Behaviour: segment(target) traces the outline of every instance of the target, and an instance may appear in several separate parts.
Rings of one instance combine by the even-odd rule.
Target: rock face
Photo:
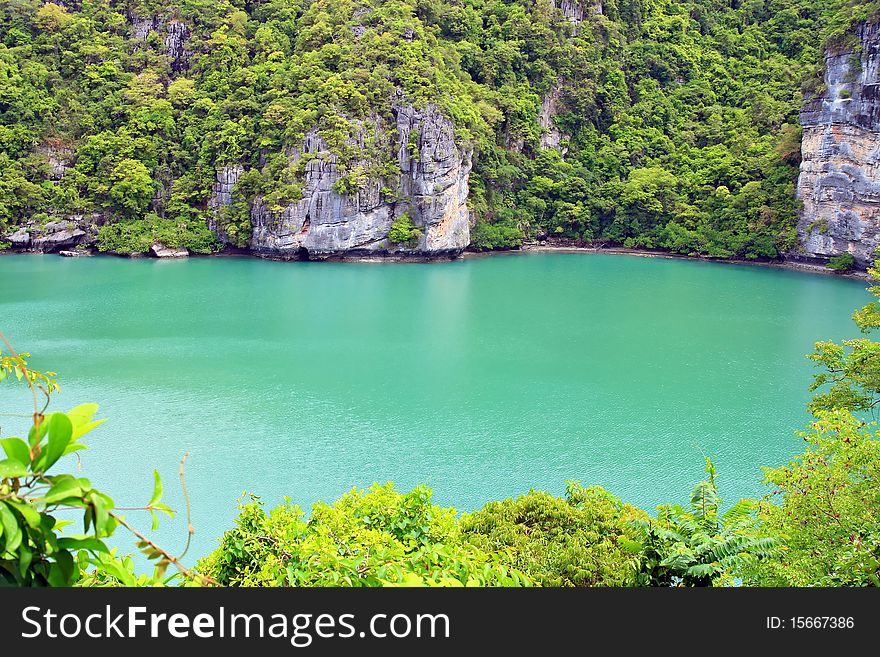
[[[44,157],[48,166],[48,172],[47,179],[52,182],[58,182],[63,178],[73,156],[73,152],[70,148],[55,142],[47,142],[37,147],[37,152]]]
[[[137,42],[146,42],[152,32],[157,33],[164,43],[166,53],[169,59],[172,70],[176,72],[180,72],[188,67],[190,53],[186,46],[191,33],[190,28],[184,23],[178,20],[165,20],[158,15],[143,17],[130,12],[129,18],[133,37]]]
[[[301,199],[279,210],[268,207],[260,197],[253,200],[250,211],[252,233],[249,248],[256,253],[274,257],[318,259],[364,253],[437,256],[458,254],[469,244],[468,179],[471,168],[471,151],[455,144],[453,124],[433,105],[422,109],[406,106],[392,107],[394,123],[390,124],[376,115],[347,140],[358,156],[344,168],[315,130],[307,133],[300,147],[288,153],[293,165],[305,159]],[[233,202],[236,182],[245,169],[237,165],[220,168],[209,204],[215,214],[210,227],[224,240],[221,215],[224,206]],[[393,244],[388,238],[392,224],[406,214],[421,231],[416,244]],[[394,158],[401,174],[391,177],[373,176],[378,152]],[[347,192],[345,182],[346,171],[359,173],[355,191]]]
[[[560,103],[561,91],[558,86],[550,90],[542,99],[542,103],[541,110],[539,114],[539,123],[544,131],[541,137],[541,148],[559,148],[562,140],[569,137],[563,134],[553,119],[560,114]],[[563,156],[568,149],[563,148],[562,152]]]
[[[604,10],[603,0],[594,0],[590,3],[589,0],[559,0],[557,5],[561,10],[567,19],[574,25],[579,25],[587,17],[591,15],[602,15]]]
[[[172,71],[173,69],[176,73],[188,67],[190,52],[185,48],[190,35],[190,31],[189,27],[180,21],[173,20],[168,22],[165,28],[166,32],[164,42],[167,54],[171,61]]]
[[[233,190],[239,178],[244,172],[244,168],[240,164],[223,166],[217,170],[215,182],[212,187],[212,194],[209,201],[209,207],[211,211],[208,221],[208,228],[216,234],[221,242],[228,243],[229,238],[222,226],[221,215],[224,207],[233,204]]]
[[[863,267],[873,262],[875,249],[880,245],[880,24],[863,24],[855,31],[861,46],[857,50],[826,53],[825,92],[809,100],[804,106],[801,117],[803,129],[802,160],[797,196],[803,201],[803,212],[797,228],[804,254],[808,258],[821,259],[847,252]]]

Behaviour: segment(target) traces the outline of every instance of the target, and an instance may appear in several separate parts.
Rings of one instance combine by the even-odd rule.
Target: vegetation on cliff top
[[[854,20],[867,19],[878,4],[844,0],[754,0],[742,1],[605,0],[598,15],[585,3],[585,21],[574,26],[550,0],[269,0],[252,4],[236,0],[136,0],[121,6],[102,0],[87,0],[70,6],[33,0],[13,0],[0,7],[0,228],[67,215],[98,213],[100,221],[123,226],[102,231],[98,242],[105,250],[136,251],[158,239],[205,253],[220,246],[206,231],[207,203],[217,166],[241,162],[253,173],[236,190],[242,207],[225,221],[238,244],[248,240],[247,205],[258,194],[271,209],[298,199],[300,171],[285,154],[314,128],[346,167],[355,155],[347,137],[363,123],[387,119],[395,103],[436,104],[455,122],[458,143],[476,151],[470,203],[481,225],[473,233],[476,248],[511,248],[525,236],[548,235],[720,257],[768,258],[795,245],[795,183],[799,154],[798,116],[802,85],[816,87],[824,36],[841,35]],[[369,147],[370,170],[358,174],[393,179],[396,165],[386,152]],[[554,123],[563,137],[559,148],[541,148],[541,138]],[[541,116],[542,102],[554,97],[557,116]],[[67,164],[58,181],[49,161]]]

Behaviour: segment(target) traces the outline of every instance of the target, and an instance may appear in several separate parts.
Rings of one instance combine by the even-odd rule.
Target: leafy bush
[[[241,504],[235,528],[225,533],[217,550],[197,564],[197,570],[225,586],[471,586],[476,585],[527,586],[529,579],[507,565],[496,555],[486,553],[462,540],[452,509],[444,509],[431,504],[431,490],[420,486],[405,494],[398,493],[390,483],[383,486],[376,484],[366,491],[352,490],[332,505],[318,503],[313,506],[311,518],[307,520],[299,507],[286,503],[266,513],[260,500],[254,497]]]
[[[471,232],[471,248],[478,251],[515,249],[521,247],[523,242],[523,232],[515,226],[478,221]]]
[[[462,517],[461,530],[468,541],[486,552],[506,555],[511,567],[518,569],[543,586],[620,586],[632,583],[631,555],[619,542],[628,532],[628,520],[644,515],[641,511],[620,502],[617,498],[598,487],[583,488],[577,483],[569,482],[565,500],[541,491],[530,491],[527,495],[498,502],[490,502],[480,510]]]
[[[840,342],[825,341],[816,343],[814,352],[807,357],[826,370],[816,375],[810,389],[817,393],[809,403],[809,410],[813,413],[842,409],[854,412],[871,411],[880,401],[880,343],[865,337]],[[868,289],[875,299],[856,311],[852,317],[860,331],[866,335],[876,331],[880,326],[880,285],[876,284]],[[867,271],[875,281],[880,280],[880,271],[875,267]]]
[[[809,431],[800,435],[809,443],[807,449],[784,466],[765,469],[765,481],[775,487],[774,494],[759,507],[763,534],[783,537],[786,549],[773,559],[754,564],[747,583],[768,586],[880,586],[880,517],[877,512],[877,504],[880,499],[880,433],[873,424],[869,426],[845,410],[821,411]],[[777,505],[770,502],[782,499]]]
[[[147,253],[155,242],[160,242],[169,247],[184,248],[196,253],[209,253],[217,251],[221,246],[215,235],[208,229],[205,223],[197,218],[192,220],[176,220],[168,217],[161,218],[154,214],[149,214],[142,219],[105,224],[98,229],[98,247],[101,252],[122,253]]]
[[[106,224],[100,227],[98,231],[97,242],[98,249],[103,252],[118,253],[144,253],[148,252],[153,242],[152,233],[147,223],[143,221],[131,221]]]
[[[854,268],[855,264],[855,259],[853,255],[849,253],[843,253],[828,259],[827,267],[836,271],[848,271]]]
[[[407,213],[404,213],[392,223],[388,236],[389,242],[398,245],[403,245],[413,249],[417,245],[422,233],[421,229],[414,224]]]

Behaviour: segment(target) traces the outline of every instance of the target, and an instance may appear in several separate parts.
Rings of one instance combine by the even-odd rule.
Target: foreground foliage
[[[844,410],[821,412],[807,433],[801,434],[808,444],[807,450],[786,465],[765,470],[766,481],[776,488],[775,497],[782,498],[778,504],[762,502],[760,516],[763,534],[781,536],[786,547],[776,558],[757,563],[747,582],[767,586],[880,586],[880,434],[874,425],[867,425]]]
[[[505,565],[503,555],[481,550],[463,541],[453,509],[443,509],[431,503],[431,491],[423,486],[404,494],[397,492],[391,484],[376,485],[365,491],[352,490],[332,505],[316,503],[308,521],[299,507],[287,503],[267,513],[256,497],[241,506],[236,528],[224,533],[218,550],[198,563],[197,569],[224,586],[528,586],[529,578]]]
[[[477,512],[464,515],[461,521],[461,530],[467,541],[487,551],[501,553],[511,565],[521,570],[543,586],[623,586],[631,583],[633,578],[631,555],[623,546],[624,539],[631,533],[629,520],[646,515],[640,510],[626,504],[599,487],[584,488],[574,482],[569,482],[565,499],[540,491],[532,491],[516,499],[490,502]]]
[[[656,520],[638,520],[634,522],[638,539],[628,545],[637,556],[637,583],[649,586],[715,586],[732,584],[734,577],[753,564],[774,557],[779,542],[773,537],[758,535],[753,513],[756,503],[748,499],[741,500],[723,514],[715,480],[716,473],[713,464],[707,459],[706,470],[709,477],[694,487],[688,510],[679,505],[662,505]]]
[[[0,444],[6,457],[0,461],[0,585],[22,587],[88,585],[162,585],[176,578],[178,573],[166,577],[166,571],[172,563],[185,575],[189,574],[179,561],[140,533],[115,509],[113,499],[95,488],[88,479],[57,471],[57,464],[66,456],[87,447],[79,439],[105,421],[93,419],[99,408],[96,404],[85,404],[65,412],[44,413],[38,404],[39,395],[43,395],[47,406],[53,392],[59,389],[52,373],[41,373],[27,367],[27,354],[16,354],[10,347],[8,356],[0,348],[0,382],[11,379],[26,383],[32,391],[34,402],[33,423],[26,439],[10,437],[0,439]],[[137,545],[156,565],[151,575],[138,574],[131,557],[119,557],[105,542],[121,526],[138,538]],[[163,488],[158,472],[154,472],[154,489],[151,499],[142,509],[152,514],[154,530],[158,524],[158,512],[173,515],[173,511],[161,501]],[[80,525],[64,517],[82,511]]]
[[[867,411],[873,409],[880,401],[880,343],[865,337],[840,342],[826,341],[817,343],[815,352],[808,357],[822,367],[823,371],[815,377],[811,390],[818,391],[809,405],[814,413],[839,409],[854,411]],[[867,335],[880,328],[880,303],[875,299],[853,314],[853,319],[861,332]],[[875,298],[880,299],[880,285],[874,285],[868,289]],[[875,280],[880,279],[880,271],[876,267],[869,269],[869,273]]]

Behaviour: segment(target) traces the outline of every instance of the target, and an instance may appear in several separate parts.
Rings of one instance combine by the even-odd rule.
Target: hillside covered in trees
[[[473,249],[508,248],[540,235],[721,257],[770,258],[797,246],[795,187],[800,156],[798,117],[805,94],[821,91],[824,48],[847,40],[849,27],[874,15],[878,4],[849,0],[561,0],[243,0],[9,0],[0,9],[0,233],[8,239],[22,224],[39,227],[70,218],[103,252],[146,252],[154,242],[204,253],[253,243],[255,229],[290,244],[316,220],[307,210],[291,230],[292,206],[313,192],[309,176],[319,164],[332,170],[332,193],[358,207],[387,208],[377,235],[403,247],[430,248],[429,221],[450,223],[445,209],[432,218],[411,199],[440,194],[403,169],[456,164],[444,203],[464,194]],[[442,248],[467,245],[460,232]],[[413,118],[401,133],[401,112]]]

